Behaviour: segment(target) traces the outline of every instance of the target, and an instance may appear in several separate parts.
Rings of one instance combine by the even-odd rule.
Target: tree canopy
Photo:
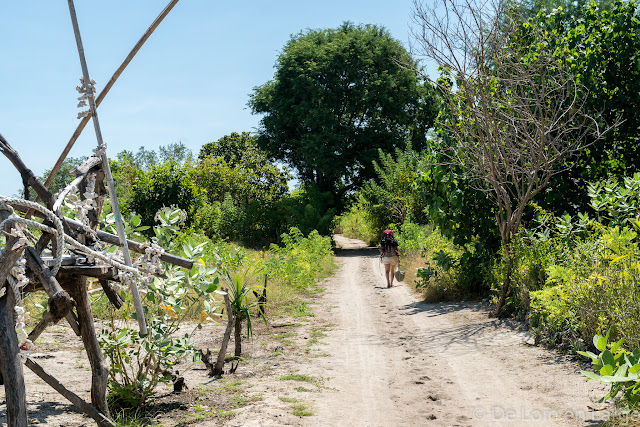
[[[567,52],[570,57],[570,71],[587,90],[583,94],[585,105],[598,119],[599,127],[603,129],[618,121],[617,126],[602,139],[589,146],[583,155],[552,182],[547,193],[545,206],[574,213],[586,209],[589,201],[584,190],[587,182],[606,179],[615,176],[628,176],[640,168],[640,153],[637,149],[639,140],[640,118],[640,25],[637,1],[615,1],[612,5],[606,3],[604,8],[594,2],[585,7],[581,14],[582,18],[575,20],[568,28],[561,11],[539,14],[536,18],[538,25],[550,29],[544,42],[559,52]]]
[[[357,26],[345,21],[338,29],[312,30],[294,35],[285,46],[277,61],[274,79],[254,89],[249,104],[254,114],[264,114],[258,134],[258,145],[270,152],[272,156],[294,167],[302,182],[316,184],[320,190],[343,194],[359,188],[365,180],[376,176],[372,161],[378,158],[378,148],[388,153],[403,147],[409,139],[417,150],[424,146],[426,132],[431,126],[437,113],[437,106],[430,86],[412,69],[416,65],[401,44],[392,38],[385,29],[373,25]]]

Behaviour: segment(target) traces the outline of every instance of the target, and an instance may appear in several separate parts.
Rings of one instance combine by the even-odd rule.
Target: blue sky
[[[154,33],[118,80],[98,110],[103,135],[110,157],[125,149],[136,151],[141,145],[150,150],[176,142],[182,142],[196,154],[202,145],[232,132],[255,131],[261,117],[252,115],[246,104],[253,88],[272,79],[277,55],[292,35],[306,29],[333,28],[348,20],[358,24],[375,24],[383,26],[397,39],[407,46],[410,40],[412,0],[360,0],[312,2],[296,1],[262,1],[228,2],[197,0],[181,0]],[[66,0],[34,0],[27,2],[0,2],[0,56],[0,132],[19,153],[25,163],[38,176],[53,165],[78,124],[77,91],[81,71]],[[100,1],[76,0],[75,5],[90,73],[100,91],[146,29],[166,5],[168,0],[125,1],[121,0]],[[18,173],[4,156],[0,156],[0,194],[13,195],[22,187]],[[96,143],[93,127],[88,125],[69,155],[75,157],[90,154]]]

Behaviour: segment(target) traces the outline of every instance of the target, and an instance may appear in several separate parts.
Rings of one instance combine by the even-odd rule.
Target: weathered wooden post
[[[0,297],[0,372],[5,389],[8,427],[24,427],[28,426],[26,403],[26,393],[22,363],[19,354],[19,344],[15,329],[15,321],[14,308],[16,304],[16,297],[8,282],[8,277],[11,270],[21,256],[27,244],[26,240],[5,233],[6,239],[5,247],[0,254],[0,292],[4,291],[4,296]],[[11,213],[6,210],[0,210],[0,222],[6,220]]]

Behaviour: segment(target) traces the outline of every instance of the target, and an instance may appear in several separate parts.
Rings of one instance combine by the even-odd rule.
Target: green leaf
[[[598,356],[593,353],[589,351],[577,351],[577,353],[581,355],[589,358],[593,360],[598,360]]]
[[[595,335],[593,338],[593,343],[596,348],[601,351],[604,351],[606,348],[607,341],[605,337],[599,335]]]
[[[615,359],[613,355],[609,350],[604,350],[601,356],[603,363],[606,365],[616,366],[616,363]]]
[[[603,376],[609,376],[613,375],[614,371],[614,367],[608,364],[607,364],[600,369],[600,374]]]
[[[141,221],[141,217],[139,215],[135,215],[130,218],[130,222],[133,227],[137,227],[140,225]]]
[[[612,353],[616,353],[616,352],[621,346],[624,341],[624,338],[621,338],[620,340],[615,343],[611,345],[611,349],[610,349]]]

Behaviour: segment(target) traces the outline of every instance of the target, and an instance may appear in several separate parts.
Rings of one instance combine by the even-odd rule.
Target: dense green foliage
[[[175,335],[185,319],[195,318],[202,322],[214,315],[218,303],[215,297],[218,288],[215,267],[208,266],[203,262],[195,262],[193,268],[187,271],[175,266],[164,265],[163,278],[157,277],[149,284],[143,300],[148,331],[147,335],[141,336],[134,325],[136,317],[130,297],[120,311],[110,306],[110,317],[100,335],[99,342],[110,365],[109,376],[109,404],[114,410],[135,408],[145,405],[150,397],[154,395],[156,386],[161,383],[172,384],[172,366],[185,358],[196,358],[198,354],[193,345],[193,336],[197,329],[180,336]],[[183,214],[178,210],[163,208],[157,215],[159,225],[155,227],[153,242],[178,255],[196,260],[201,259],[206,242],[195,246],[192,242],[180,243],[176,238]]]
[[[295,169],[302,183],[315,183],[321,191],[330,191],[340,195],[359,188],[363,182],[374,175],[372,162],[378,155],[378,148],[388,152],[405,145],[407,139],[411,140],[416,148],[423,148],[426,131],[431,126],[436,113],[434,100],[428,85],[419,79],[418,75],[400,64],[413,64],[412,60],[399,42],[391,38],[387,30],[374,26],[356,26],[347,22],[336,29],[312,30],[295,35],[287,44],[278,58],[274,79],[255,89],[249,104],[254,113],[264,114],[259,131],[258,144]]]
[[[573,214],[586,210],[588,199],[583,191],[587,182],[606,179],[610,176],[627,176],[640,169],[640,154],[636,148],[639,142],[640,110],[640,24],[637,1],[617,1],[603,9],[595,2],[589,2],[581,11],[578,18],[568,21],[562,10],[537,14],[537,22],[551,29],[545,42],[555,49],[570,53],[570,70],[587,90],[583,95],[586,105],[602,130],[620,120],[619,125],[602,139],[594,142],[581,157],[551,183],[547,192],[546,205],[560,211],[565,210]]]
[[[130,200],[126,206],[128,210],[138,213],[142,218],[142,224],[146,226],[153,226],[155,222],[155,216],[157,211],[164,207],[175,206],[185,211],[187,216],[186,221],[187,225],[193,224],[196,212],[203,203],[202,191],[194,183],[190,175],[190,164],[181,165],[172,160],[152,166],[146,171],[138,171],[132,187]]]

